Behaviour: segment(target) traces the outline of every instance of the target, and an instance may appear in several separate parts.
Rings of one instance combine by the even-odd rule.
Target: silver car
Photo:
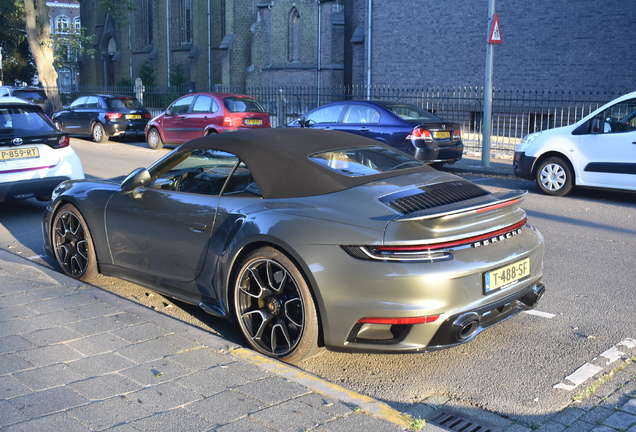
[[[183,144],[147,169],[139,168],[122,181],[67,181],[57,188],[43,220],[44,245],[67,275],[88,282],[102,274],[122,278],[191,303],[238,324],[252,349],[293,364],[322,350],[373,352],[422,352],[450,347],[469,341],[482,330],[535,305],[546,291],[541,281],[543,265],[543,238],[529,223],[521,207],[526,191],[491,193],[462,178],[436,170],[406,154],[370,139],[335,131],[281,128],[234,132],[201,138]]]

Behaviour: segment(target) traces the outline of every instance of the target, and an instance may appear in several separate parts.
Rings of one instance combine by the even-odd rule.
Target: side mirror
[[[298,119],[298,122],[301,128],[310,127],[312,123],[312,122],[305,117],[303,116]]]
[[[146,168],[137,168],[127,176],[121,184],[120,189],[120,193],[124,194],[128,194],[132,192],[137,188],[145,186],[149,184],[151,180],[150,174]]]
[[[590,120],[590,133],[595,134],[603,133],[602,132],[603,122],[601,118],[602,117],[594,117],[594,118]]]

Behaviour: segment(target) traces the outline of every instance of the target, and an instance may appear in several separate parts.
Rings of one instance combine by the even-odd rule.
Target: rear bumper
[[[513,170],[515,175],[519,177],[524,179],[533,180],[533,175],[532,171],[536,158],[534,157],[525,156],[525,152],[515,152],[513,162]]]
[[[144,131],[146,127],[146,123],[112,123],[104,125],[104,128],[107,135],[112,136],[133,136],[144,135]]]
[[[71,177],[60,176],[56,177],[37,179],[21,180],[21,181],[5,183],[0,184],[0,202],[5,201],[25,199],[35,197],[46,197],[50,196],[55,187],[65,180],[69,180]]]
[[[450,146],[437,146],[434,144],[428,144],[424,147],[416,148],[418,147],[411,147],[411,155],[417,159],[426,162],[456,162],[462,158],[464,147],[462,141],[457,144]]]

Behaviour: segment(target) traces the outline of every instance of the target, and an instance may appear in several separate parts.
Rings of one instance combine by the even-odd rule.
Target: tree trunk
[[[46,0],[24,0],[25,10],[26,32],[30,49],[36,65],[38,73],[38,77],[53,105],[55,111],[60,110],[62,106],[57,83],[58,74],[54,66],[54,56],[53,43],[50,33],[49,8],[46,4]]]

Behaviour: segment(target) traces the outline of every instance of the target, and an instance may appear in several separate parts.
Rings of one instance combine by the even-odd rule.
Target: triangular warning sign
[[[490,44],[500,44],[503,42],[502,38],[500,25],[498,15],[497,13],[493,16],[491,28],[489,33],[488,42]]]

